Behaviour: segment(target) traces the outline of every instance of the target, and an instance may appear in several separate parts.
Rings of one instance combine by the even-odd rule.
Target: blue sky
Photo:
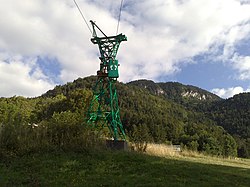
[[[184,1],[176,0],[124,0],[119,31],[127,35],[128,41],[121,44],[118,55],[118,59],[120,63],[120,81],[125,82],[140,79],[150,79],[156,82],[178,81],[184,84],[194,85],[212,92],[222,97],[227,98],[242,92],[250,91],[250,0],[188,0]],[[95,74],[99,67],[98,48],[90,42],[91,35],[72,0],[25,0],[21,1],[11,0],[6,1],[0,0],[1,5],[0,32],[0,97],[10,97],[14,95],[21,95],[29,97],[38,96],[59,84],[64,84],[80,77],[84,77]],[[116,31],[120,1],[114,0],[77,0],[87,20],[94,20],[107,35],[114,35]]]

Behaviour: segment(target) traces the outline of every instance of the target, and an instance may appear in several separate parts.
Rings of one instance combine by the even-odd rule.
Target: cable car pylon
[[[97,80],[93,89],[93,95],[87,114],[87,123],[97,128],[97,129],[101,129],[106,126],[108,127],[111,137],[115,142],[119,140],[125,140],[126,138],[120,116],[120,110],[118,102],[118,96],[116,87],[116,83],[119,76],[119,70],[118,72],[119,64],[116,58],[119,47],[122,41],[127,41],[127,37],[125,35],[121,34],[114,36],[108,36],[97,26],[95,22],[90,21],[93,30],[92,34],[91,42],[98,45],[100,53],[100,68],[97,72]],[[97,36],[97,30],[104,36],[101,37]]]

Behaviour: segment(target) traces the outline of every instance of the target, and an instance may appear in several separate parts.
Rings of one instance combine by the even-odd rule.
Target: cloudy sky
[[[120,81],[125,82],[140,79],[149,79],[159,82],[176,81],[186,84],[197,86],[217,94],[225,99],[237,93],[250,91],[250,0],[124,0],[119,31],[128,37],[128,41],[121,44],[118,55],[120,65]],[[99,66],[99,52],[97,46],[90,42],[91,34],[76,7],[73,0],[24,0],[20,1],[14,0],[0,0],[0,10],[1,14],[0,21],[0,97],[9,97],[16,95],[31,97],[40,95],[56,85],[70,82],[79,77],[84,77],[95,74]],[[76,0],[87,20],[94,20],[101,29],[108,35],[116,35],[117,21],[119,13],[120,0]]]

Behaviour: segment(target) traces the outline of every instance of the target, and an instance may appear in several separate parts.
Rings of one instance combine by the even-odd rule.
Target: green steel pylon
[[[108,37],[102,31],[93,21],[90,21],[92,25],[93,29],[93,37],[91,40],[93,44],[98,44],[99,49],[101,57],[100,58],[100,70],[97,71],[97,79],[96,84],[93,90],[93,97],[89,107],[88,114],[88,123],[91,124],[97,128],[102,128],[107,125],[111,134],[111,137],[115,140],[121,139],[125,140],[125,134],[122,123],[120,117],[120,111],[118,103],[118,97],[116,88],[115,84],[119,76],[118,67],[119,66],[118,61],[116,57],[120,43],[127,40],[126,36],[122,34],[117,35]],[[104,37],[97,37],[95,27],[104,35]]]

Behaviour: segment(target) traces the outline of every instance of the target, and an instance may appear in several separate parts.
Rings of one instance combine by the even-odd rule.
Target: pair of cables
[[[88,28],[91,34],[92,34],[91,28],[90,27],[84,15],[76,1],[77,0],[73,0],[82,17]],[[123,1],[125,0],[121,0],[119,12],[118,19],[117,27],[116,32],[116,36],[118,34],[120,23],[122,9],[123,5]]]

